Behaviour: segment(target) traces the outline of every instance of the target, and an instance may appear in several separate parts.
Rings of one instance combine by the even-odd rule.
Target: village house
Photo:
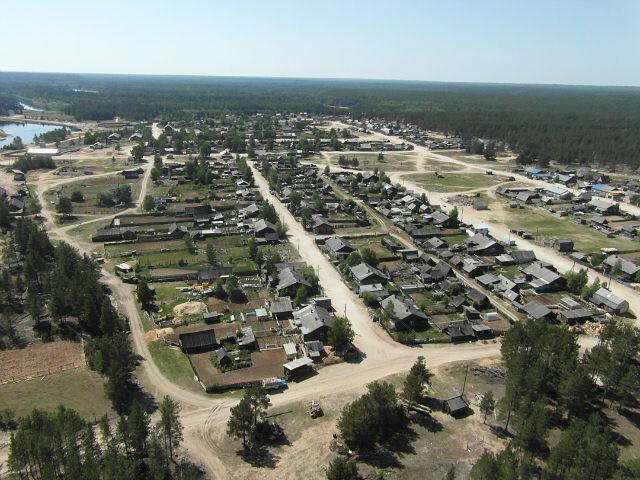
[[[632,262],[616,255],[609,255],[603,262],[603,264],[610,273],[615,273],[627,281],[634,281],[640,269],[640,268]]]
[[[325,342],[327,338],[327,334],[334,321],[333,316],[324,308],[318,305],[312,304],[294,312],[292,322],[296,327],[300,329],[302,336],[304,342],[315,341],[321,341]]]
[[[400,297],[396,295],[392,295],[381,301],[381,306],[383,310],[392,312],[389,319],[392,324],[393,329],[397,331],[414,330],[422,330],[428,327],[428,316],[418,308],[412,300]]]
[[[363,262],[350,268],[351,274],[358,285],[375,284],[377,283],[384,284],[390,281],[390,277],[381,271]]]
[[[330,257],[336,259],[341,259],[346,257],[351,253],[355,251],[354,247],[346,240],[340,237],[335,236],[330,238],[325,241],[325,246]]]
[[[590,301],[599,307],[603,308],[608,311],[617,314],[623,314],[627,313],[629,309],[629,302],[617,296],[605,288],[599,288],[591,298]]]

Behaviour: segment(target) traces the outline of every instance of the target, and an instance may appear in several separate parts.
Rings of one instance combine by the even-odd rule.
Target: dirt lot
[[[251,352],[252,367],[245,368],[225,373],[220,373],[213,365],[211,358],[212,352],[189,355],[199,378],[208,388],[215,385],[221,386],[238,384],[276,376],[282,376],[283,372],[283,364],[287,362],[284,350],[280,349]]]
[[[35,343],[23,349],[0,351],[0,384],[12,383],[39,377],[47,376],[55,373],[77,369],[82,369],[86,367],[84,356],[83,346],[82,342],[60,341],[46,343]]]
[[[384,449],[366,463],[358,460],[358,467],[363,478],[374,478],[376,471],[384,470],[386,479],[442,479],[451,465],[456,465],[456,479],[468,478],[470,468],[485,449],[496,451],[505,447],[503,441],[491,433],[490,425],[503,424],[491,416],[485,425],[475,402],[476,394],[492,390],[496,399],[502,397],[504,390],[502,383],[474,375],[470,369],[465,392],[472,403],[472,414],[464,418],[457,420],[439,411],[433,411],[430,416],[420,415],[413,416],[410,424],[389,449]],[[354,394],[317,397],[326,415],[314,420],[306,414],[307,402],[299,402],[268,410],[271,419],[282,425],[288,440],[281,445],[268,448],[262,468],[256,468],[242,461],[235,451],[239,448],[239,441],[229,441],[222,428],[219,434],[214,434],[212,446],[229,470],[231,478],[248,478],[281,479],[286,478],[325,479],[325,473],[323,468],[337,455],[329,449],[333,434],[337,432],[337,422],[345,405],[355,399]],[[432,370],[435,375],[427,395],[442,399],[458,393],[463,383],[466,371],[466,363],[460,363]],[[394,376],[383,379],[396,385],[399,390],[404,376]],[[495,366],[495,360],[470,365]]]

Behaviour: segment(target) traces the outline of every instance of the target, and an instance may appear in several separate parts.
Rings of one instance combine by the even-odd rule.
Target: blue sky
[[[447,81],[629,85],[640,86],[640,0],[511,0],[384,0],[299,1],[285,0],[178,0],[115,0],[109,1],[81,0],[3,0],[1,4],[3,47],[0,56],[0,70],[66,72],[176,74],[296,77],[395,79]]]

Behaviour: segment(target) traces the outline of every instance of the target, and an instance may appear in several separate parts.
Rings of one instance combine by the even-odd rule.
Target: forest
[[[640,166],[640,89],[628,87],[604,87],[450,83],[353,80],[164,76],[6,73],[0,73],[0,112],[15,106],[18,100],[26,100],[39,107],[59,109],[79,120],[93,119],[102,120],[118,116],[134,120],[196,118],[219,112],[243,113],[299,111],[346,114],[409,121],[419,126],[469,138],[480,137],[504,141],[527,160],[548,159],[566,162]]]

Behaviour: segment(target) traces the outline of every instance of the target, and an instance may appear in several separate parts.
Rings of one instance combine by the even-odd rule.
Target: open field
[[[24,348],[0,351],[0,384],[12,383],[35,378],[39,378],[63,371],[81,369],[86,368],[82,343],[61,340],[47,343],[35,343]]]
[[[477,155],[466,153],[465,151],[455,150],[438,150],[434,153],[467,163],[467,165],[498,170],[506,170],[517,166],[512,156],[499,156],[496,161],[488,161],[481,155]]]
[[[103,207],[97,206],[97,197],[100,192],[110,192],[120,185],[129,185],[131,188],[132,200],[135,201],[140,193],[141,185],[141,179],[125,179],[123,175],[115,174],[101,177],[87,178],[80,178],[78,181],[65,184],[56,189],[57,195],[52,191],[45,192],[45,198],[49,201],[57,201],[57,196],[65,196],[69,197],[74,191],[79,190],[84,196],[84,202],[73,202],[73,214],[94,214],[111,213],[115,211],[115,207]]]
[[[387,152],[383,153],[384,158],[381,160],[378,159],[378,152],[333,152],[325,154],[328,158],[331,165],[338,166],[339,156],[346,156],[348,159],[357,158],[359,162],[358,167],[363,170],[372,170],[376,168],[385,171],[415,171],[417,162],[417,154],[413,152]]]
[[[501,208],[496,205],[492,211],[493,220],[489,220],[490,223],[502,223],[511,229],[525,230],[535,235],[573,239],[575,249],[584,253],[598,251],[602,248],[616,248],[622,250],[636,249],[640,247],[640,243],[618,237],[610,238],[591,227],[574,223],[567,218],[560,218],[546,213],[541,209],[534,210],[530,208],[516,209]]]
[[[61,405],[78,411],[81,416],[92,420],[107,413],[111,413],[110,401],[106,398],[103,387],[104,381],[98,373],[83,369],[63,372],[41,378],[36,378],[18,383],[2,385],[0,389],[0,406],[11,409],[19,416],[29,414],[35,408],[52,410]]]
[[[487,175],[479,173],[445,173],[443,178],[437,178],[435,174],[427,173],[414,174],[404,175],[400,178],[414,182],[428,191],[435,192],[444,192],[465,191],[480,188],[490,187],[497,184],[505,181],[504,177]]]
[[[99,173],[111,171],[121,171],[127,169],[133,168],[132,164],[128,161],[129,156],[128,147],[124,147],[118,152],[111,146],[107,148],[99,150],[92,150],[88,147],[83,147],[81,150],[61,155],[56,157],[56,164],[61,167],[74,168],[81,172],[90,171],[93,173]]]

